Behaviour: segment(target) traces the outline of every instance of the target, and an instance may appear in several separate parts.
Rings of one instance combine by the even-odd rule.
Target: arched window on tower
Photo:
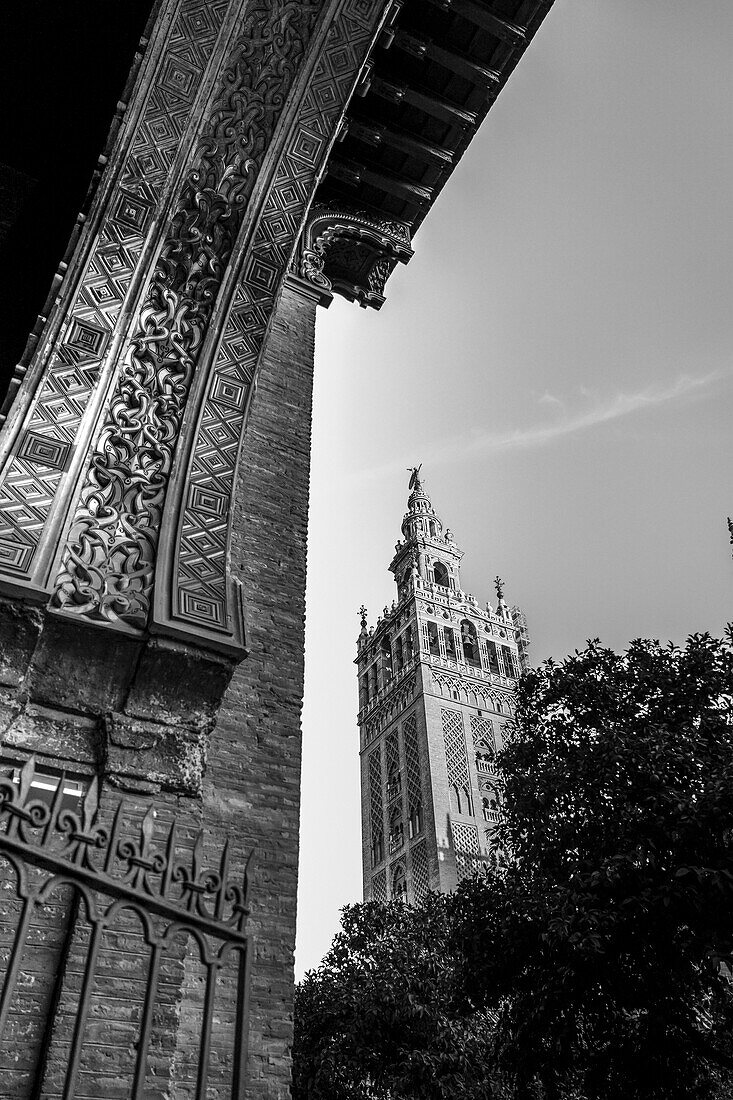
[[[404,842],[404,833],[402,819],[402,812],[400,806],[395,806],[390,813],[389,824],[389,852],[393,853],[401,848]]]
[[[389,634],[385,634],[381,642],[382,664],[385,684],[392,677],[393,673],[392,652]]]
[[[390,766],[387,778],[387,799],[391,800],[400,794],[402,787],[401,773],[397,763],[393,762]]]
[[[408,625],[403,634],[403,654],[405,663],[412,659],[413,655],[412,625]]]
[[[455,661],[457,657],[455,639],[455,635],[453,629],[449,627],[445,627],[444,630],[446,654],[448,658]]]
[[[473,812],[472,808],[471,799],[468,790],[463,786],[455,784],[451,784],[449,791],[450,808],[452,812],[457,814],[471,816]]]
[[[429,532],[430,536],[435,537],[436,533],[436,527],[435,522],[431,520],[429,523]]]
[[[423,828],[423,819],[422,804],[419,799],[410,804],[409,810],[408,827],[408,833],[410,840],[421,833]]]
[[[428,622],[428,631],[429,651],[431,655],[440,656],[440,650],[438,630],[437,624],[433,622]]]
[[[461,639],[463,647],[464,656],[466,663],[474,667],[480,667],[481,664],[476,631],[474,625],[468,620],[461,621]]]
[[[444,563],[437,561],[434,564],[433,569],[434,583],[437,585],[448,588],[449,586],[449,576],[448,571]]]
[[[501,650],[506,674],[509,677],[518,677],[519,672],[515,656],[512,650],[507,646],[501,646]]]
[[[396,671],[400,672],[404,666],[403,645],[403,636],[399,635],[395,640],[394,647],[394,658]]]
[[[492,641],[486,641],[489,664],[489,669],[492,674],[499,675],[500,673],[500,669],[496,644]]]
[[[486,821],[494,824],[499,822],[500,817],[498,801],[495,794],[484,796],[482,802],[483,816]]]
[[[407,882],[405,869],[403,864],[399,863],[393,872],[392,883],[392,896],[391,900],[404,903],[407,902]]]

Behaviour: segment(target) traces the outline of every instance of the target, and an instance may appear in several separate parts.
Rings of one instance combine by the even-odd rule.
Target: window
[[[437,624],[433,622],[428,622],[428,631],[429,651],[431,655],[438,656],[440,655],[439,637]]]
[[[397,672],[401,671],[404,665],[403,644],[403,636],[399,635],[396,639],[394,645],[394,652],[395,664]]]
[[[507,676],[516,678],[518,675],[518,671],[514,653],[508,646],[501,646],[502,655]]]
[[[452,784],[449,790],[450,806],[453,813],[472,816],[472,808],[470,796],[466,788],[456,784]]]
[[[384,850],[383,837],[380,829],[377,833],[376,829],[372,838],[372,864],[376,865],[382,861],[384,857]]]
[[[41,802],[50,807],[55,797],[61,778],[60,774],[41,768],[36,765],[27,800]],[[69,810],[78,811],[81,802],[88,788],[88,782],[84,780],[72,779],[66,776],[59,806],[59,810]],[[19,785],[21,767],[12,767],[11,778],[13,783]]]
[[[480,667],[480,658],[477,637],[475,628],[472,623],[464,619],[461,623],[461,639],[466,663],[474,667]]]
[[[393,874],[392,883],[392,901],[407,902],[407,882],[405,870],[403,864],[398,864]]]
[[[422,804],[418,801],[410,806],[409,810],[408,829],[409,838],[412,839],[421,833],[423,828],[423,823]]]
[[[430,536],[435,537],[436,533],[436,526],[434,521],[429,521],[429,532]]]
[[[397,764],[392,764],[388,773],[387,784],[387,797],[389,801],[400,794],[402,787],[401,774]]]
[[[433,568],[434,584],[449,588],[449,575],[446,567],[442,562],[436,561]]]
[[[361,705],[364,706],[368,702],[370,697],[369,686],[369,678],[368,673],[364,673],[361,678]]]
[[[390,853],[393,853],[403,846],[404,840],[404,834],[401,809],[399,806],[395,806],[390,814],[389,827],[389,847]]]
[[[490,672],[496,675],[500,675],[500,669],[496,644],[492,641],[486,641],[489,663],[489,668]]]
[[[482,801],[483,817],[487,822],[498,823],[500,819],[498,801],[495,795],[488,797],[484,797]]]
[[[405,663],[412,659],[413,651],[412,626],[408,625],[403,635],[403,654]]]
[[[446,655],[452,660],[457,660],[456,644],[454,632],[452,628],[446,627],[444,628]]]
[[[385,684],[391,678],[393,674],[392,653],[389,635],[385,635],[382,640],[381,644],[382,664]]]

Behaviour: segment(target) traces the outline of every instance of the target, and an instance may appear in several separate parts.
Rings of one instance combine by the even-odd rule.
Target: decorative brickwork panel
[[[377,746],[368,758],[368,767],[370,802],[370,829],[372,858],[384,850],[384,828],[383,811],[381,746]]]
[[[415,715],[411,714],[405,721],[403,725],[403,738],[405,759],[408,817],[412,819],[416,811],[422,804],[422,776],[417,737],[417,727]]]
[[[450,783],[469,790],[470,784],[465,736],[462,714],[453,710],[441,709],[441,715],[447,765],[448,779]]]
[[[20,546],[20,555],[4,554],[0,569],[15,574],[27,574],[31,568],[65,464],[101,372],[102,364],[142,253],[151,214],[161,198],[176,153],[190,120],[191,110],[228,5],[228,0],[181,0],[164,43],[163,60],[148,89],[128,150],[119,170],[117,191],[102,219],[59,335],[50,349],[44,377],[26,417],[24,429],[3,473],[0,488],[0,543],[5,547]],[[44,450],[33,445],[39,437],[46,441]]]
[[[386,871],[382,870],[373,877],[372,884],[372,900],[380,904],[386,904],[387,900]]]
[[[385,757],[387,780],[387,797],[390,802],[402,793],[399,751],[397,734],[396,730],[387,735],[385,739]]]
[[[416,903],[420,902],[425,896],[429,887],[429,880],[426,847],[425,842],[421,842],[412,848],[410,853],[413,897]]]
[[[455,852],[457,876],[461,879],[484,864],[484,859],[481,854],[478,827],[464,823],[451,822],[451,827]]]
[[[470,716],[470,724],[473,743],[476,750],[494,750],[496,746],[493,720],[475,715]]]

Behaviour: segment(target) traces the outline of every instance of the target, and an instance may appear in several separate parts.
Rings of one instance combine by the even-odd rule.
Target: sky
[[[733,614],[733,566],[725,518],[733,512],[733,308],[733,73],[730,63],[733,4],[724,0],[558,0],[415,238],[415,257],[391,277],[382,311],[363,310],[340,299],[318,317],[307,598],[301,849],[296,976],[317,965],[337,932],[341,906],[362,899],[356,653],[359,606],[365,602],[371,623],[396,593],[388,569],[407,502],[408,467],[420,463],[435,508],[465,552],[461,584],[482,601],[493,596],[492,577],[502,574],[508,600],[524,608],[532,637],[531,660],[560,659],[594,637],[619,650],[636,636],[681,642],[693,631],[720,633]]]

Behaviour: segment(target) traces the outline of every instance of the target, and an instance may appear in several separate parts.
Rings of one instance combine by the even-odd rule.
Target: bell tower
[[[526,666],[528,639],[524,614],[506,604],[501,580],[496,577],[497,603],[481,607],[474,596],[462,590],[460,568],[463,553],[435,511],[417,466],[412,472],[402,534],[389,567],[397,584],[397,598],[370,629],[362,607],[358,655],[364,899],[419,901],[429,889],[449,892],[466,873],[493,856],[493,833],[498,817],[493,752],[502,745],[502,728],[513,709],[513,695],[520,669]]]

